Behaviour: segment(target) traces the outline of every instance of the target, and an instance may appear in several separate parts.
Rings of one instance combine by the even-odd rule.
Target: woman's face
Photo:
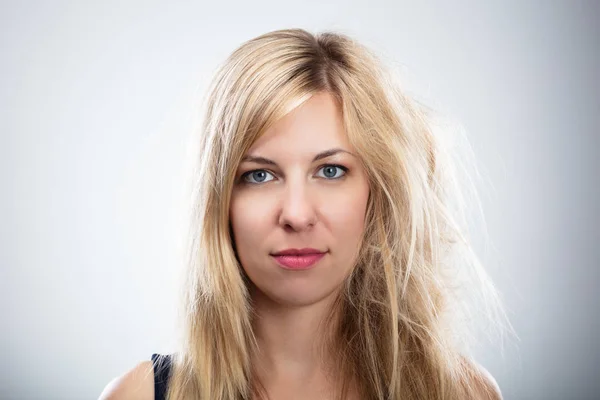
[[[359,160],[353,153],[344,131],[341,112],[329,93],[319,93],[278,121],[260,137],[246,154],[237,171],[230,208],[230,220],[238,257],[246,273],[254,285],[252,289],[253,295],[267,298],[282,305],[297,306],[315,303],[335,293],[351,271],[357,255],[363,230],[369,191],[367,176]],[[290,269],[280,263],[294,262],[295,257],[274,257],[281,250],[311,248],[325,254],[307,269]]]

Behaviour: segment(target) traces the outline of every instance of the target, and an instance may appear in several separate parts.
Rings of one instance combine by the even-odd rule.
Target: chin
[[[262,295],[267,297],[271,302],[284,307],[303,307],[312,305],[323,301],[328,298],[330,298],[333,293],[332,291],[315,291],[313,287],[306,290],[291,290],[288,288],[279,288],[279,290],[273,291],[267,294],[262,292]]]

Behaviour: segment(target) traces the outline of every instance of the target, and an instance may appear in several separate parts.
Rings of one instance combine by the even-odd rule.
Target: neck
[[[328,375],[328,365],[332,365],[332,354],[327,352],[327,338],[337,328],[338,316],[330,320],[330,312],[335,298],[335,294],[316,303],[308,305],[298,306],[281,305],[269,299],[254,287],[252,293],[255,316],[253,323],[253,327],[259,350],[254,361],[257,373],[263,382],[300,382],[304,384],[321,380]]]

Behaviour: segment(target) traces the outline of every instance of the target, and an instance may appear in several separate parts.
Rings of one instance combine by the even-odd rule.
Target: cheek
[[[359,241],[364,229],[364,221],[368,197],[368,191],[360,190],[355,190],[350,193],[345,193],[343,197],[331,202],[327,207],[325,212],[327,220],[339,246],[346,247],[355,247]]]
[[[270,207],[266,206],[265,202],[256,197],[250,196],[239,196],[233,198],[230,207],[230,219],[236,247],[240,256],[242,256],[246,249],[252,248],[259,249],[261,240],[267,233],[269,221],[271,220],[269,214]]]

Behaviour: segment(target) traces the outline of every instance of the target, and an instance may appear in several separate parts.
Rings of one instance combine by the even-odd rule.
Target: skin
[[[278,121],[257,140],[245,155],[270,159],[277,165],[248,160],[242,162],[237,172],[230,209],[230,220],[239,259],[251,282],[251,293],[256,313],[254,328],[262,353],[254,362],[259,377],[273,398],[299,399],[310,398],[327,398],[331,384],[327,379],[326,361],[317,355],[317,345],[325,333],[320,323],[354,264],[364,229],[364,221],[369,193],[367,176],[346,135],[340,110],[330,93],[318,93]],[[313,269],[302,271],[289,271],[278,265],[270,254],[284,249],[307,247],[328,252]],[[315,155],[331,149],[344,150],[315,162]],[[346,171],[332,165],[341,165]]]

